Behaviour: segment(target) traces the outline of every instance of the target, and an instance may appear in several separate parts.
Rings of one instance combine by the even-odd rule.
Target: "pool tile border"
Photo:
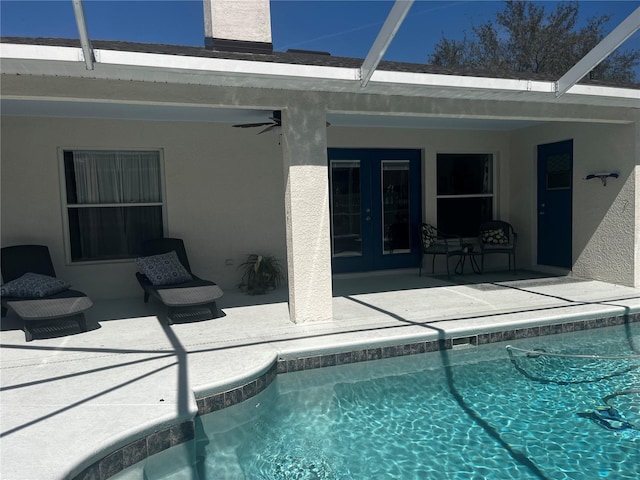
[[[352,351],[295,358],[280,358],[263,374],[250,382],[216,394],[196,399],[198,410],[197,415],[203,415],[226,408],[242,402],[264,391],[273,381],[280,374],[387,358],[431,352],[454,348],[455,337],[444,339],[432,340],[396,345],[376,347]],[[105,480],[152,455],[195,438],[195,422],[191,420],[164,429],[132,442],[102,458],[86,468],[71,480]],[[494,332],[476,334],[463,337],[470,345],[483,345],[492,343],[600,328],[640,322],[640,313],[581,320],[571,322],[502,330]]]
[[[157,453],[195,438],[195,425],[193,420],[174,425],[134,441],[95,462],[73,478],[75,480],[105,480]]]

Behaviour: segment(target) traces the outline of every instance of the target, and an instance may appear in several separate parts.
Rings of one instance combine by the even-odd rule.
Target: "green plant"
[[[250,254],[245,262],[238,266],[244,271],[240,287],[241,289],[245,289],[249,295],[263,294],[270,290],[278,288],[282,285],[284,278],[284,271],[277,258],[273,256],[269,256],[254,254]]]

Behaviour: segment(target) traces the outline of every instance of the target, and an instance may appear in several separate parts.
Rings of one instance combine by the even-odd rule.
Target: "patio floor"
[[[334,278],[333,321],[295,325],[289,321],[286,289],[255,297],[228,290],[218,303],[225,314],[223,318],[168,326],[160,320],[164,309],[156,302],[142,303],[142,297],[98,302],[87,314],[89,332],[76,334],[73,325],[65,332],[44,332],[26,344],[20,323],[12,312],[2,321],[1,354],[0,478],[7,480],[68,479],[109,451],[160,427],[191,419],[197,410],[193,392],[217,392],[240,384],[264,371],[275,359],[354,350],[440,338],[451,338],[595,318],[640,313],[640,289],[562,276],[557,277],[531,272],[454,276],[451,281],[441,277],[418,277],[413,271],[363,276],[344,276]]]

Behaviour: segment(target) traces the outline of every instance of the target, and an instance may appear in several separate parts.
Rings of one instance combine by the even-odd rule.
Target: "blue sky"
[[[334,55],[361,58],[365,57],[392,6],[393,1],[377,0],[357,0],[353,1],[333,0],[271,0],[271,13],[274,49],[281,52],[291,48],[327,51]],[[117,40],[199,46],[204,44],[203,8],[201,0],[110,0],[83,0],[89,33],[92,39]],[[471,33],[471,27],[495,18],[495,12],[503,8],[503,2],[482,0],[446,1],[417,0],[385,55],[385,60],[424,63],[440,38],[462,38],[465,32]],[[71,0],[0,0],[0,34],[4,36],[29,36],[78,38]],[[614,28],[640,5],[639,1],[592,0],[580,2],[580,19],[609,13],[613,17],[608,25],[609,30]],[[621,47],[640,49],[640,31]],[[556,1],[539,2],[548,10],[554,9]]]

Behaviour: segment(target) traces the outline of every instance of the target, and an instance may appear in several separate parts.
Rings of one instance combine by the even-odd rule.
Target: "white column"
[[[633,266],[634,270],[633,281],[633,286],[640,289],[640,120],[635,122],[635,164],[633,174],[635,182],[634,185],[635,192],[634,196],[635,200],[635,219],[633,228],[634,230],[634,262]]]
[[[296,106],[283,111],[282,145],[285,170],[286,191],[285,197],[290,318],[293,323],[300,323],[332,320],[332,292],[328,176],[326,130],[326,115],[322,109],[302,106]]]

